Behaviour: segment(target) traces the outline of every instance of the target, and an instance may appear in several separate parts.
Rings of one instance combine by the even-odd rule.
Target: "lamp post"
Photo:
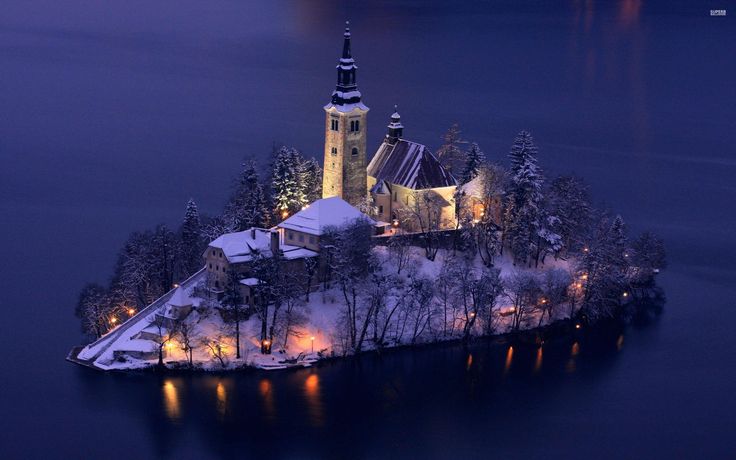
[[[315,337],[313,336],[312,335],[310,339],[311,341],[311,352],[314,353],[314,343]]]

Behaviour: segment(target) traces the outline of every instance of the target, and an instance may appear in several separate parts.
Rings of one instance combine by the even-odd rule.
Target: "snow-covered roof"
[[[295,246],[287,245],[282,245],[281,248],[283,255],[284,259],[290,260],[304,258],[309,258],[318,256],[317,252],[304,248]]]
[[[192,306],[193,304],[192,300],[186,292],[183,287],[179,286],[176,290],[172,297],[167,304],[174,306]]]
[[[372,224],[376,223],[366,215],[345,201],[338,197],[330,197],[317,200],[278,225],[279,228],[289,229],[314,235],[322,235],[327,227],[339,227],[350,223],[358,219],[364,219]]]
[[[378,194],[390,195],[391,191],[390,184],[384,180],[380,180],[376,182],[376,183],[370,190],[371,193]]]
[[[470,196],[479,198],[483,198],[484,180],[482,174],[478,174],[475,178],[459,187],[459,191],[464,194]]]
[[[241,281],[238,282],[243,285],[250,286],[255,286],[259,283],[259,279],[257,278],[247,278],[239,280]]]
[[[367,167],[367,174],[379,180],[384,180],[392,184],[396,184],[415,190],[443,187],[455,186],[457,183],[455,179],[440,163],[425,145],[399,138],[394,144],[386,140],[383,142]]]
[[[347,113],[352,111],[356,109],[359,109],[367,112],[369,109],[366,105],[361,102],[355,103],[334,104],[331,102],[324,106],[324,110],[329,110],[334,108],[337,111],[341,113]]]
[[[252,259],[254,251],[258,251],[267,256],[271,256],[270,249],[271,231],[259,228],[254,228],[240,232],[230,233],[222,235],[209,244],[209,248],[217,248],[222,250],[225,256],[230,263],[238,263],[247,262]]]

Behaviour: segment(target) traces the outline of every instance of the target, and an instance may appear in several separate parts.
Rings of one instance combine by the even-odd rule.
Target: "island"
[[[400,347],[500,336],[533,338],[540,348],[549,334],[575,334],[609,321],[624,321],[639,313],[649,300],[663,296],[654,278],[666,265],[663,242],[649,231],[630,239],[622,216],[593,206],[584,180],[568,174],[548,179],[538,162],[538,149],[530,133],[522,130],[513,140],[506,164],[488,159],[477,143],[463,141],[458,125],[451,126],[434,154],[425,144],[407,139],[397,106],[391,111],[383,140],[368,162],[367,107],[357,86],[357,69],[352,54],[350,29],[346,27],[337,68],[337,85],[325,107],[323,165],[292,147],[274,149],[269,170],[264,174],[254,160],[245,161],[221,216],[201,217],[194,199],[187,203],[183,224],[175,231],[162,224],[154,230],[133,233],[120,252],[110,285],[88,284],[82,291],[75,311],[90,342],[72,349],[68,360],[97,370],[179,369],[209,371],[251,368],[270,369],[310,366],[319,361]]]

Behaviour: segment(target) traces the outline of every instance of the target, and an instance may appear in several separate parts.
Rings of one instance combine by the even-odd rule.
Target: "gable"
[[[394,144],[384,141],[381,145],[368,166],[367,173],[378,181],[384,181],[415,190],[453,186],[457,184],[455,179],[439,162],[425,145],[401,139]]]

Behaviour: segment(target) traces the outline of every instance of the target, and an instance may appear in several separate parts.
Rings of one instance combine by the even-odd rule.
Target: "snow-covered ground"
[[[264,369],[279,369],[296,365],[307,366],[322,357],[344,354],[339,342],[339,322],[345,307],[343,292],[334,284],[329,288],[312,292],[304,310],[308,319],[296,332],[288,337],[287,347],[283,348],[283,335],[272,346],[273,354],[265,355],[260,353],[260,321],[255,314],[241,324],[241,359],[235,358],[234,326],[223,322],[214,300],[196,296],[204,290],[194,288],[203,284],[206,274],[203,269],[181,284],[179,293],[175,296],[176,290],[171,291],[100,339],[83,348],[76,357],[101,370],[140,369],[156,364],[160,337],[158,329],[152,322],[156,313],[163,314],[169,311],[173,302],[181,303],[181,298],[188,297],[193,308],[183,321],[194,325],[192,358],[197,367],[206,370],[233,369],[252,366]],[[439,276],[443,268],[445,258],[451,255],[450,251],[440,250],[435,261],[426,260],[421,248],[412,247],[410,266],[419,275],[434,280]],[[179,337],[175,337],[164,345],[166,364],[186,363],[187,357]],[[459,335],[458,324],[465,320],[457,315],[452,320],[456,333],[448,336],[422,335],[415,343],[457,339]],[[501,270],[501,278],[508,278],[518,270],[508,257],[499,257],[494,265]],[[506,333],[511,326],[511,315],[495,314],[494,333]],[[396,272],[385,247],[378,247],[373,250],[384,262],[387,271]],[[396,346],[411,343],[411,336],[394,334],[383,346]],[[541,272],[554,267],[569,270],[568,261],[548,259],[544,267],[534,271]],[[511,301],[506,297],[501,295],[494,308],[497,313],[510,311]],[[205,341],[220,346],[224,366],[216,356],[214,350],[206,345]],[[530,314],[527,328],[538,324],[538,312]],[[366,340],[362,349],[369,350],[375,346],[372,340]],[[482,266],[479,260],[472,263],[471,268],[481,270]],[[482,334],[481,326],[479,321],[472,333]],[[390,309],[391,296],[387,300]],[[561,308],[559,315],[567,309]]]

